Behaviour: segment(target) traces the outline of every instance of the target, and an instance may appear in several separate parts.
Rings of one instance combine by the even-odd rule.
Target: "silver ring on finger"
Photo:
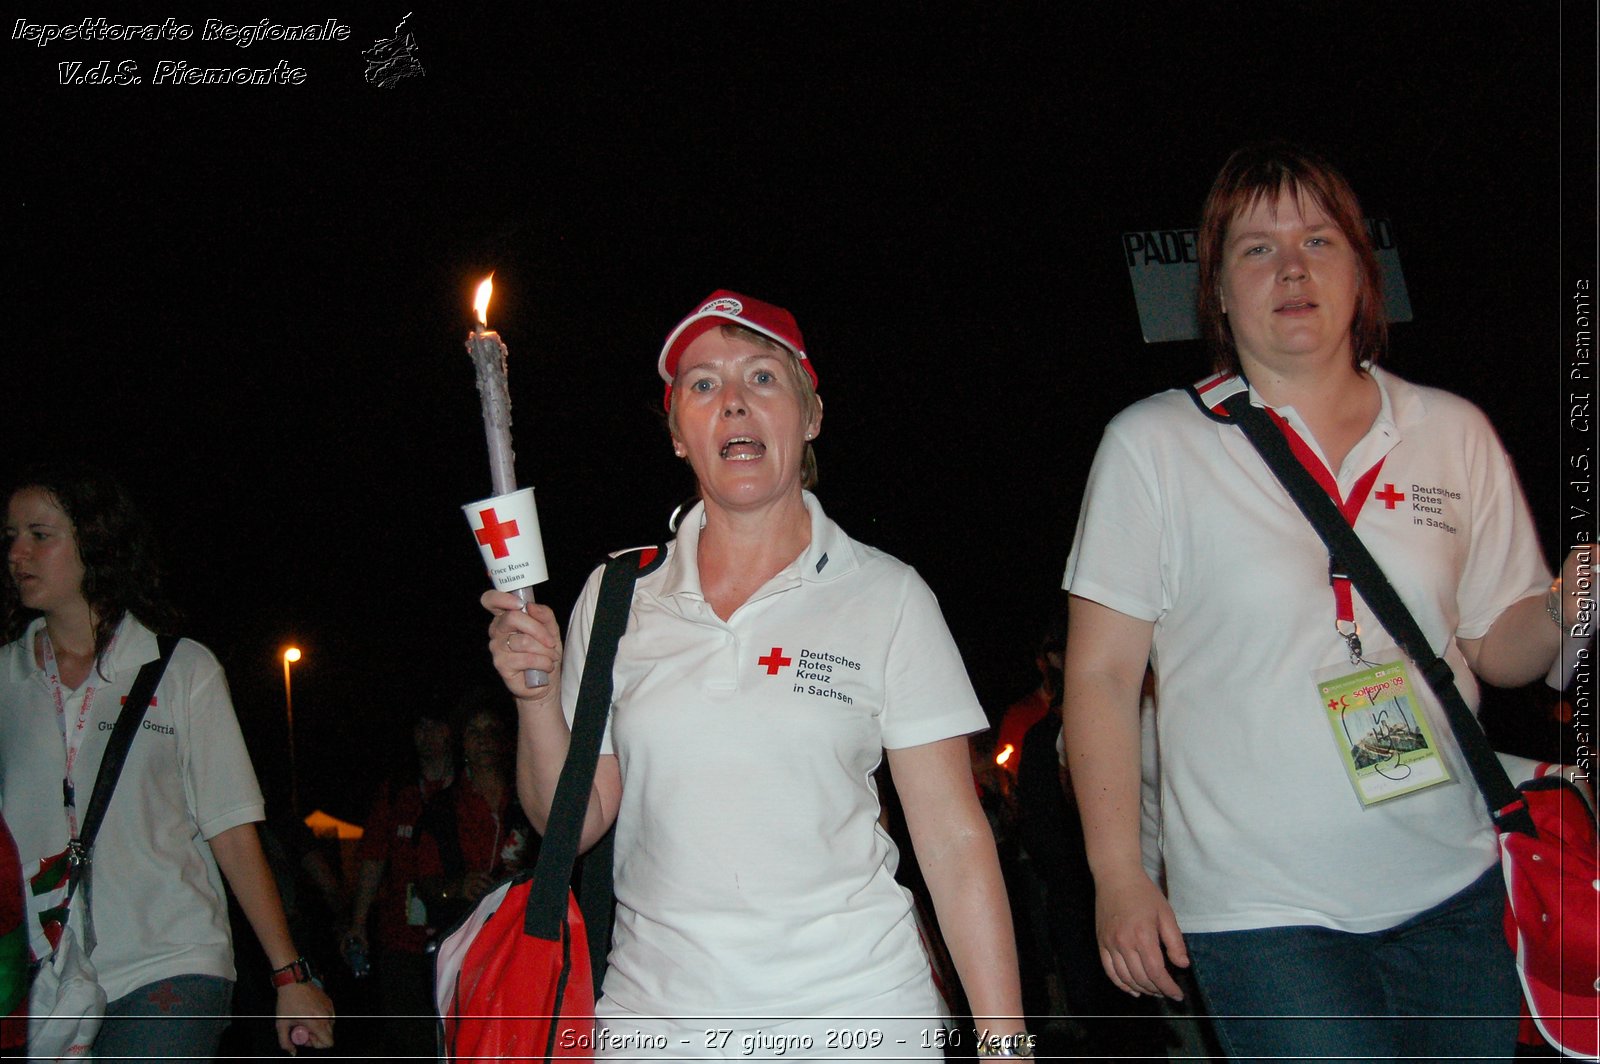
[[[508,653],[514,652],[512,648],[511,641],[511,637],[509,634],[506,638],[506,648]]]

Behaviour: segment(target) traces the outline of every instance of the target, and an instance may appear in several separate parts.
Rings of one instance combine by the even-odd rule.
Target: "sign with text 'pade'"
[[[1200,337],[1195,305],[1198,285],[1198,250],[1196,228],[1133,231],[1122,233],[1122,248],[1136,300],[1142,334],[1147,343],[1196,339]],[[1389,322],[1408,322],[1414,318],[1401,266],[1392,223],[1386,219],[1367,219],[1382,276],[1385,305]]]

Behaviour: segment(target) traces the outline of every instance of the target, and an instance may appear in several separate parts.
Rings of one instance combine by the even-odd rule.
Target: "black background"
[[[1104,421],[1127,402],[1204,374],[1198,344],[1143,344],[1119,237],[1126,230],[1194,225],[1208,181],[1231,149],[1248,140],[1284,136],[1325,152],[1346,170],[1370,214],[1393,220],[1416,320],[1393,329],[1390,367],[1487,407],[1517,461],[1551,557],[1557,556],[1563,344],[1571,329],[1563,271],[1593,276],[1593,4],[1264,4],[999,5],[539,3],[507,7],[436,3],[410,15],[424,74],[382,89],[366,82],[361,50],[392,31],[407,5],[12,6],[6,21],[186,21],[198,32],[186,43],[5,42],[11,178],[6,195],[8,352],[0,474],[40,457],[92,459],[116,472],[154,515],[192,633],[222,656],[266,785],[283,785],[281,646],[292,639],[307,651],[294,676],[303,806],[356,818],[411,709],[491,678],[483,648],[482,569],[458,506],[490,493],[472,369],[463,349],[476,280],[497,272],[491,321],[508,342],[521,482],[537,486],[551,581],[538,592],[562,614],[603,551],[663,538],[667,514],[692,488],[663,431],[654,363],[662,336],[709,291],[726,286],[791,307],[804,329],[827,399],[819,497],[849,533],[913,563],[934,587],[990,714],[1033,686],[1032,645],[1054,605],[1086,471]],[[337,18],[352,29],[346,43],[200,42],[205,19],[262,19],[289,24]],[[160,59],[200,66],[302,67],[300,86],[152,85]],[[141,85],[58,85],[57,62],[136,61]]]

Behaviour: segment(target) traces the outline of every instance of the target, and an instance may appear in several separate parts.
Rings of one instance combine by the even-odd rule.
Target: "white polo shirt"
[[[878,823],[879,803],[871,777],[886,748],[910,747],[981,730],[988,725],[933,595],[911,567],[847,537],[807,492],[813,537],[805,551],[723,622],[702,595],[696,561],[703,506],[689,511],[663,565],[639,581],[614,673],[615,692],[604,750],[618,756],[624,789],[617,821],[615,868],[617,921],[604,994],[625,1008],[643,1015],[846,1015],[853,1004],[909,984],[925,1002],[930,975],[907,893],[894,880],[898,851]],[[599,582],[597,569],[575,608],[566,643],[563,700],[570,718],[575,704]]]
[[[1307,923],[1363,933],[1393,926],[1461,890],[1498,859],[1485,808],[1430,691],[1415,677],[1453,782],[1362,809],[1344,771],[1313,687],[1313,670],[1349,661],[1337,635],[1326,548],[1240,430],[1204,417],[1183,391],[1172,391],[1135,403],[1109,424],[1092,468],[1064,584],[1072,593],[1155,624],[1153,660],[1157,673],[1162,842],[1171,899],[1182,929],[1194,933]],[[1354,527],[1436,648],[1442,648],[1468,706],[1476,708],[1479,691],[1455,640],[1482,636],[1507,606],[1548,586],[1549,576],[1512,466],[1484,415],[1465,400],[1373,369],[1383,403],[1375,423],[1336,473],[1342,495],[1382,457],[1383,465]],[[1357,594],[1356,616],[1368,658],[1395,646]],[[1293,408],[1277,409],[1315,449],[1312,435]]]
[[[264,804],[239,729],[221,666],[207,648],[185,639],[177,647],[129,753],[94,846],[92,900],[97,945],[92,958],[110,1000],[146,984],[184,973],[236,978],[222,880],[206,840],[236,825],[263,820]],[[65,749],[50,684],[32,656],[33,639],[44,623],[40,618],[0,653],[0,805],[18,844],[25,883],[39,872],[40,860],[63,853],[70,834],[62,801]],[[87,688],[95,686],[74,780],[80,818],[86,812],[100,761],[121,705],[143,664],[160,656],[155,636],[130,615],[121,623],[101,680],[97,673],[65,699],[67,719],[75,725]],[[37,914],[60,902],[64,890],[29,898],[29,942],[38,957],[50,952]],[[82,892],[73,902],[72,924],[81,929]]]

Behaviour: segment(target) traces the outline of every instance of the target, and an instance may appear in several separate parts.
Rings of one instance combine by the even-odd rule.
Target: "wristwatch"
[[[307,983],[316,980],[310,962],[302,955],[290,963],[272,971],[271,976],[272,987],[277,988],[296,983]]]

